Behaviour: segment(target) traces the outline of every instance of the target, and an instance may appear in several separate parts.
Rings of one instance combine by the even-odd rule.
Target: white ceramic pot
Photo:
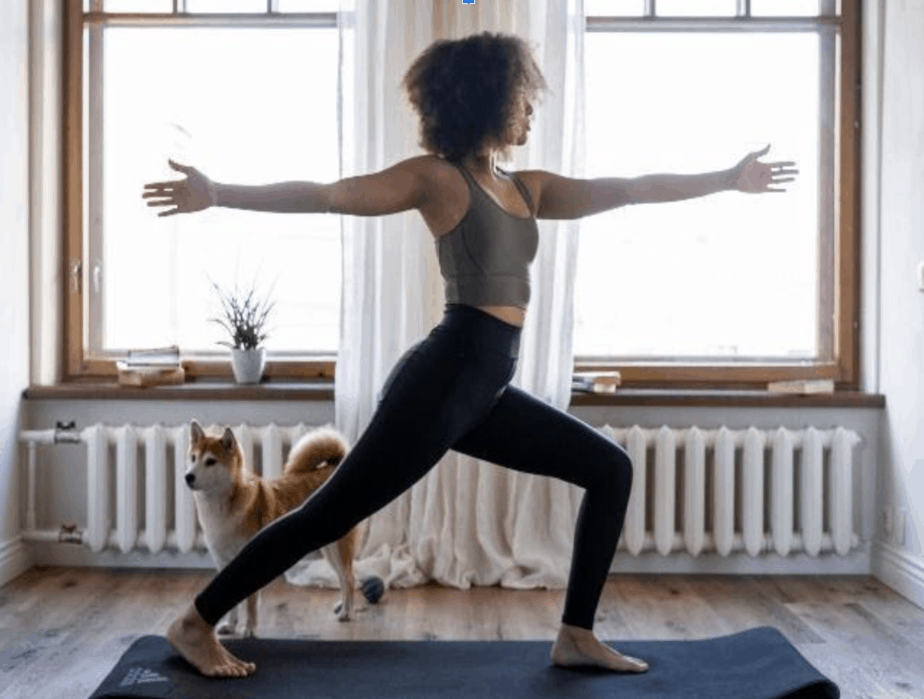
[[[259,383],[262,377],[265,365],[265,347],[250,349],[232,348],[232,368],[236,382],[240,384],[252,384]]]

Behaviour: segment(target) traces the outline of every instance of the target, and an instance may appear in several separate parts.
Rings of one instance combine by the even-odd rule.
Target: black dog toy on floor
[[[361,583],[360,588],[366,599],[373,604],[377,603],[384,593],[384,584],[382,579],[377,576],[371,576],[364,579]]]

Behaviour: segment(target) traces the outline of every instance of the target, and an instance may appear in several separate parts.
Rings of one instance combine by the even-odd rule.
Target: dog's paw
[[[255,629],[253,628],[245,627],[242,633],[242,638],[256,638]]]
[[[336,616],[339,621],[346,621],[350,619],[350,615],[349,609],[345,608],[343,602],[338,602],[335,606],[333,610]]]

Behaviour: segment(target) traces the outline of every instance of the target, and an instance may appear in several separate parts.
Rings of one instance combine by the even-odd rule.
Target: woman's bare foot
[[[256,669],[255,664],[238,659],[223,647],[219,642],[212,626],[203,620],[192,603],[184,614],[177,618],[167,630],[166,639],[177,652],[204,675],[211,677],[245,677],[254,673]]]
[[[615,671],[644,672],[648,670],[648,664],[635,658],[623,655],[599,641],[590,630],[578,627],[562,624],[561,628],[550,655],[552,662],[560,667],[591,666]]]

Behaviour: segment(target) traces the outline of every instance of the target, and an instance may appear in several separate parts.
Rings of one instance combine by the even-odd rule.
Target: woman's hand
[[[190,213],[203,210],[217,204],[217,187],[210,179],[194,167],[182,165],[168,159],[168,162],[172,168],[187,175],[186,179],[166,182],[147,183],[142,197],[153,199],[148,202],[148,206],[173,206],[177,208],[159,213],[158,217],[173,215],[179,213]]]
[[[770,148],[769,143],[763,150],[750,153],[732,169],[732,180],[734,189],[744,192],[752,193],[775,192],[785,192],[784,188],[771,188],[771,185],[794,181],[796,177],[783,177],[787,175],[793,175],[798,174],[798,170],[790,167],[796,165],[792,161],[769,163],[761,163],[756,159],[766,154]]]

